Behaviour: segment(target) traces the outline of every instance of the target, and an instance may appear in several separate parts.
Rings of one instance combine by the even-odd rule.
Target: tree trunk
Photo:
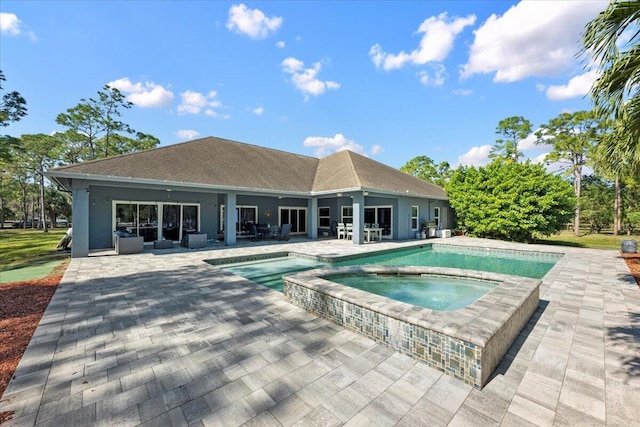
[[[0,198],[0,229],[4,229],[4,199],[1,195]]]
[[[27,191],[26,186],[22,186],[22,200],[23,220],[23,229],[27,229],[28,207]]]
[[[34,228],[36,228],[35,219],[35,201],[33,196],[31,196],[30,213],[30,217],[32,221],[31,226],[32,230]]]
[[[580,234],[580,204],[581,182],[581,167],[577,166],[574,172],[574,192],[576,199],[576,204],[574,222],[574,236],[579,238]]]
[[[615,181],[614,213],[614,222],[613,235],[619,235],[622,227],[621,216],[621,197],[620,180],[619,176],[616,176]]]
[[[44,177],[41,169],[39,172],[40,178],[40,206],[42,226],[44,232],[47,233],[48,231],[46,220],[45,196]]]

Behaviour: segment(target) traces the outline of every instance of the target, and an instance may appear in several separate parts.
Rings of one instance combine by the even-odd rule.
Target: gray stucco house
[[[73,232],[72,257],[88,256],[89,250],[114,247],[114,230],[126,230],[143,237],[146,244],[161,239],[179,241],[186,233],[203,232],[213,239],[221,237],[226,245],[233,245],[246,234],[246,228],[250,223],[272,225],[292,224],[292,235],[303,235],[314,240],[325,232],[332,235],[338,222],[353,223],[353,244],[363,244],[365,236],[362,227],[366,223],[377,223],[383,229],[381,238],[399,240],[413,238],[424,221],[434,221],[442,228],[451,228],[452,217],[446,194],[442,188],[350,151],[341,151],[320,159],[214,137],[196,140],[134,153],[50,169],[44,175],[72,194]]]

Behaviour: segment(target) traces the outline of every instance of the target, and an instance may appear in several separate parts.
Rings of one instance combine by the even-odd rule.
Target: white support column
[[[80,180],[73,180],[71,189],[72,191],[72,243],[71,254],[72,258],[87,257],[89,250],[89,199],[90,201],[89,187],[86,181]]]
[[[236,192],[230,192],[226,194],[225,211],[223,220],[224,224],[224,240],[225,246],[232,246],[236,244]]]
[[[313,197],[308,200],[308,217],[307,221],[308,225],[308,237],[311,239],[318,239],[318,202],[316,197]]]
[[[353,210],[353,233],[352,240],[353,244],[364,244],[364,232],[363,228],[364,224],[364,202],[365,196],[360,192],[353,194],[352,204]]]

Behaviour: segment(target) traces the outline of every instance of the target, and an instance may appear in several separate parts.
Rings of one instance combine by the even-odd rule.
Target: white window
[[[162,239],[177,241],[187,234],[200,231],[200,205],[196,203],[191,204],[185,203],[142,202],[114,200],[112,204],[112,228],[116,231],[125,231],[143,237],[145,242],[151,242]]]
[[[242,236],[251,234],[251,224],[257,224],[257,219],[258,207],[256,206],[237,205],[235,218],[236,222],[236,235]],[[225,205],[220,205],[220,227],[223,232],[224,229],[224,221]]]
[[[279,225],[290,224],[292,225],[291,230],[291,234],[306,234],[307,216],[307,208],[291,207],[279,207]]]
[[[364,224],[377,224],[382,230],[382,238],[390,239],[393,234],[392,223],[393,225],[392,214],[392,206],[365,206],[364,211]]]
[[[341,222],[344,223],[352,223],[353,221],[353,207],[351,206],[342,206],[341,213]]]
[[[321,228],[330,228],[330,208],[328,207],[319,207],[318,210],[318,226]]]
[[[417,206],[412,206],[411,209],[411,227],[413,231],[418,230],[419,226],[419,207]]]
[[[434,215],[433,220],[436,226],[439,228],[440,224],[440,207],[434,207]]]

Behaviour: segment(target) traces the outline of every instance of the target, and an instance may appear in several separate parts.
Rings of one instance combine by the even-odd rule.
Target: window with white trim
[[[330,208],[328,207],[319,207],[318,210],[318,227],[321,228],[330,228]]]
[[[352,223],[353,221],[353,207],[351,206],[342,206],[341,211],[341,222],[344,223]]]
[[[419,226],[419,207],[417,206],[411,206],[411,229],[415,231],[416,230],[418,230]]]
[[[434,207],[434,215],[433,220],[436,226],[439,227],[440,225],[440,207]]]

